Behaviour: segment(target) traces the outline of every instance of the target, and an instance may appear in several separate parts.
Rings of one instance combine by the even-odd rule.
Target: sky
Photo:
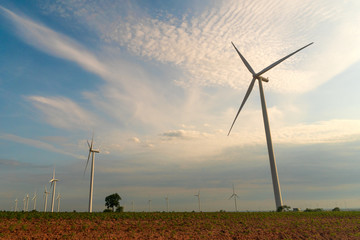
[[[32,197],[37,194],[37,210],[44,210],[43,194],[45,185],[49,191],[54,166],[58,180],[56,191],[61,194],[61,211],[87,211],[88,205],[90,171],[84,172],[89,149],[86,142],[94,136],[94,146],[100,150],[95,159],[93,211],[102,211],[105,207],[105,197],[117,192],[126,211],[130,211],[134,202],[134,211],[148,211],[148,201],[151,200],[151,211],[165,211],[167,195],[170,211],[191,211],[199,209],[196,195],[200,189],[202,211],[234,211],[234,201],[230,199],[233,183],[238,197],[238,208],[242,211],[260,211],[275,210],[275,205],[258,86],[256,84],[230,135],[227,134],[251,80],[251,76],[231,44],[235,45],[257,72],[279,59],[309,43],[314,43],[264,74],[269,80],[264,87],[283,203],[291,207],[306,208],[360,208],[360,113],[359,109],[360,41],[360,2],[356,0],[254,0],[231,1],[199,0],[167,1],[123,0],[117,1],[55,0],[20,1],[0,0],[0,210],[12,210],[18,198],[18,208],[22,210],[24,197],[29,194],[32,209]]]

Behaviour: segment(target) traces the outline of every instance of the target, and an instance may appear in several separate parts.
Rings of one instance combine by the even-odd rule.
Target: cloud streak
[[[16,14],[9,10],[0,6],[0,10],[6,13],[5,16],[12,20],[16,27],[19,35],[29,44],[38,49],[51,55],[71,61],[76,63],[88,71],[104,77],[107,73],[107,69],[96,57],[75,41],[62,34],[58,33],[43,25],[29,19]]]
[[[30,96],[25,98],[30,102],[45,115],[45,120],[51,125],[60,128],[64,128],[69,130],[74,129],[79,129],[88,130],[95,126],[98,121],[96,116],[83,109],[77,104],[69,99],[62,97],[50,97],[34,96]]]
[[[78,159],[85,159],[85,157],[80,155],[78,155],[59,149],[48,143],[37,140],[26,138],[25,138],[11,134],[2,134],[1,136],[0,134],[0,139],[5,139],[3,140],[11,141],[27,145],[32,146],[36,148],[45,150],[70,156],[71,156]]]

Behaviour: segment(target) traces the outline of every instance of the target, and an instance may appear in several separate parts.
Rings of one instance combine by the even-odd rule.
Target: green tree
[[[279,206],[277,210],[277,212],[279,212],[290,211],[291,207],[286,205],[281,205],[283,206]]]
[[[105,206],[109,209],[111,207],[113,212],[115,207],[119,207],[120,205],[119,201],[120,203],[121,197],[117,194],[119,193],[115,193],[110,195],[105,198]]]

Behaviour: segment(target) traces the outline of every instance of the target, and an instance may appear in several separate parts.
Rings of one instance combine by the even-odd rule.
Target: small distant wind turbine
[[[58,201],[57,206],[57,212],[59,212],[60,208],[60,202],[61,196],[59,192],[58,195],[56,199]]]
[[[201,208],[200,197],[200,191],[199,189],[198,194],[194,195],[195,196],[198,198],[198,204],[199,212],[201,212]]]
[[[29,194],[27,194],[26,197],[26,211],[28,211],[28,206],[29,198]]]
[[[26,209],[26,197],[24,197],[23,202],[24,205],[23,210],[25,213]]]
[[[16,197],[15,202],[15,206],[14,211],[17,212],[18,199]]]
[[[93,191],[94,170],[94,163],[95,153],[99,153],[100,152],[98,149],[94,149],[93,146],[93,139],[94,135],[92,136],[91,145],[88,140],[87,143],[89,147],[89,152],[87,161],[86,166],[84,172],[85,175],[86,170],[90,157],[91,154],[92,156],[91,170],[90,181],[90,186],[89,199],[89,203],[88,212],[92,212]]]
[[[277,171],[275,158],[272,143],[269,123],[268,118],[266,105],[262,83],[262,81],[266,82],[270,81],[268,79],[261,76],[263,74],[279,64],[288,58],[293,55],[312,44],[313,42],[309,44],[282,58],[260,71],[261,72],[255,73],[255,72],[242,54],[238,50],[232,42],[232,44],[243,62],[252,75],[252,80],[247,91],[239,109],[231,126],[228,133],[228,137],[240,112],[248,98],[252,90],[256,80],[258,80],[259,85],[261,102],[262,108],[263,118],[266,136],[271,172],[274,192],[275,198],[276,208],[278,209],[282,204],[282,200],[280,186]]]
[[[230,197],[229,200],[232,198],[234,198],[235,204],[235,211],[237,212],[238,211],[237,207],[237,203],[236,198],[237,200],[238,196],[235,192],[234,185],[233,183],[233,193]]]
[[[166,207],[168,213],[169,211],[169,201],[168,194],[165,198],[166,202]]]
[[[44,212],[48,211],[47,210],[47,204],[48,194],[49,194],[51,193],[47,191],[46,185],[45,184],[44,193]]]
[[[55,167],[53,170],[53,176],[51,180],[48,182],[51,183],[51,187],[53,188],[52,196],[51,211],[52,213],[54,210],[54,206],[55,196],[56,182],[59,181],[59,180],[55,178]]]
[[[33,203],[33,210],[36,210],[36,201],[37,197],[36,190],[32,199]]]
[[[149,199],[148,202],[149,208],[149,212],[151,212],[151,201],[153,200]]]

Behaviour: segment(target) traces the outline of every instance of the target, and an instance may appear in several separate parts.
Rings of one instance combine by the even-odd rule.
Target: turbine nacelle
[[[269,82],[269,79],[261,76],[254,76],[254,78],[255,78],[262,81],[267,82]]]

